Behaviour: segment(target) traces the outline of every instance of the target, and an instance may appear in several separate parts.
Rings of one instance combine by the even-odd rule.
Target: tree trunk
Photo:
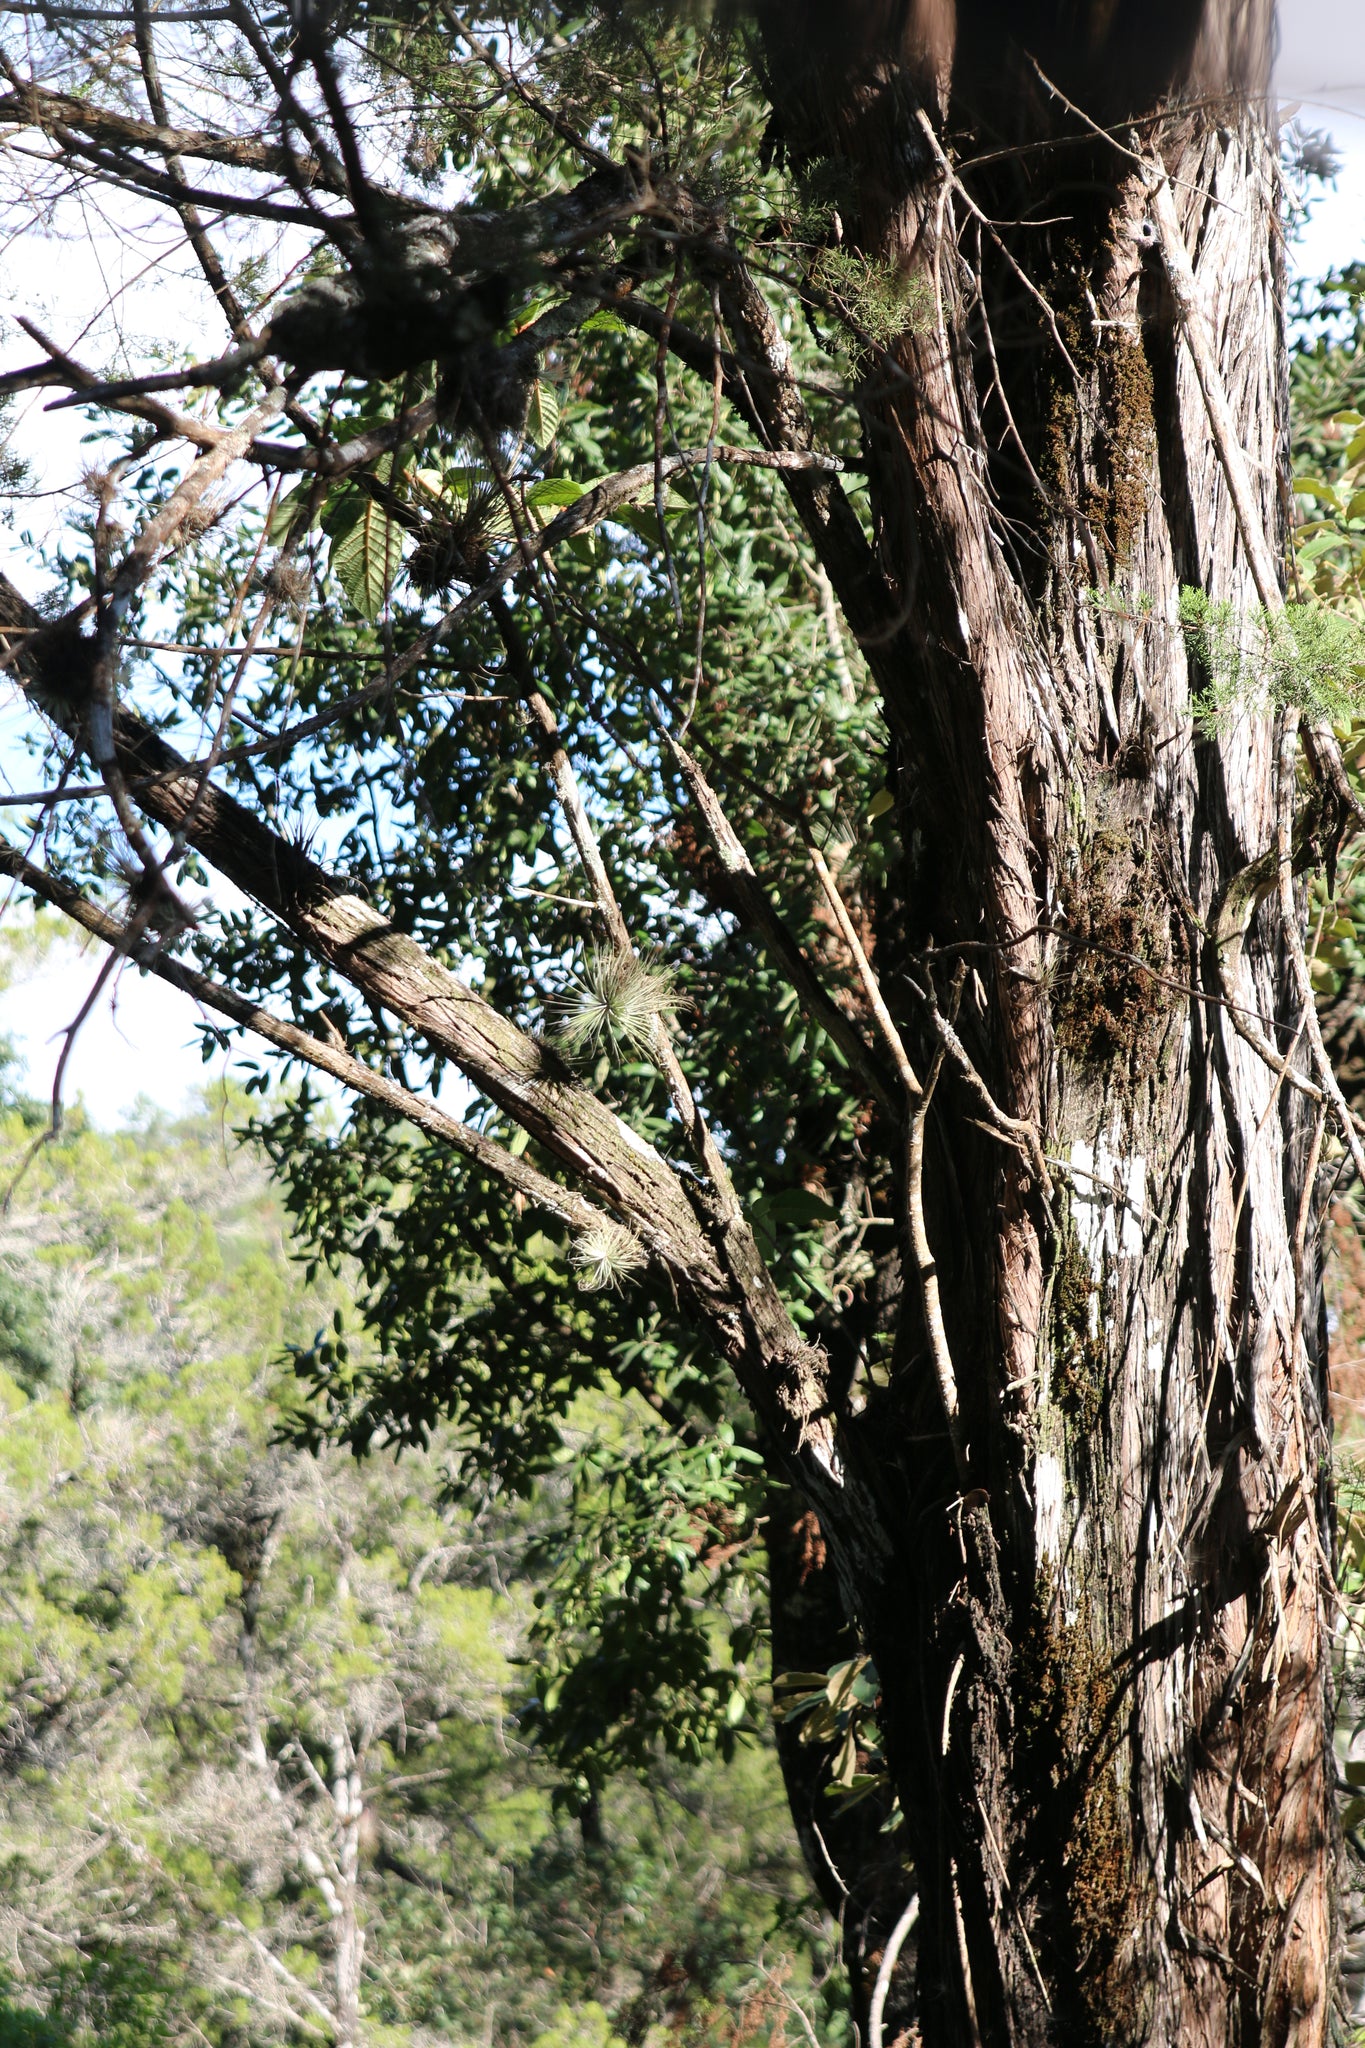
[[[945,1067],[928,1127],[924,1201],[961,1421],[957,1466],[941,1427],[942,1347],[907,1289],[896,1445],[882,1403],[849,1425],[850,1461],[881,1504],[891,1564],[843,1575],[883,1681],[882,1717],[921,1890],[919,2022],[925,2042],[1317,2043],[1326,2037],[1335,1947],[1324,1355],[1311,1168],[1314,1105],[1237,1030],[1228,987],[1281,1057],[1299,1063],[1300,1016],[1275,897],[1276,742],[1264,709],[1235,704],[1208,730],[1191,717],[1203,681],[1179,624],[1182,586],[1254,613],[1258,593],[1150,220],[1152,163],[1165,167],[1271,545],[1288,504],[1277,163],[1264,105],[1270,9],[1217,2],[1200,25],[1120,4],[1083,25],[1039,7],[1010,59],[993,9],[963,7],[956,25],[921,7],[900,34],[868,9],[864,39],[820,9],[793,35],[789,13],[762,24],[779,139],[797,173],[836,163],[845,249],[914,287],[910,328],[864,353],[861,398],[878,554],[898,607],[878,621],[817,515],[806,520],[884,694],[897,760],[911,974],[957,987],[959,1039],[1001,1111],[1040,1129],[1052,1180],[987,1130],[962,1065]],[[878,974],[925,1071],[935,1040],[880,943]],[[1226,934],[1266,890],[1241,951]]]
[[[887,1954],[887,1942],[916,1890],[913,1872],[908,1868],[902,1831],[893,1827],[889,1792],[860,1797],[856,1803],[830,1796],[837,1742],[814,1740],[808,1720],[778,1718],[776,1744],[796,1833],[816,1890],[839,1927],[842,1959],[847,1970],[853,2019],[862,2042],[869,2040],[869,2010]],[[827,1670],[859,1654],[858,1634],[849,1623],[818,1517],[794,1490],[774,1488],[767,1499],[766,1526],[773,1673]],[[912,1943],[888,1969],[882,2004],[883,2038],[889,2044],[912,2022],[916,2010]]]
[[[340,1727],[333,1737],[331,1794],[335,1817],[334,1832],[335,1883],[328,1897],[332,1923],[336,2024],[336,2048],[358,2048],[362,2038],[360,1997],[365,1936],[359,1913],[360,1871],[360,1834],[364,1808],[361,1770],[349,1735]]]

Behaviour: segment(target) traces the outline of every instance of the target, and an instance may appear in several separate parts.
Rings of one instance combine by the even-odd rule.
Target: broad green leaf
[[[619,315],[604,307],[591,314],[580,326],[579,333],[627,333],[631,331]]]
[[[353,486],[347,484],[326,499],[318,524],[334,543],[339,541],[354,528],[367,501]]]
[[[626,527],[652,548],[658,549],[661,543],[658,517],[653,504],[623,507],[611,515],[614,522]],[[672,520],[691,513],[691,506],[666,504],[665,519]]]
[[[526,502],[529,508],[536,510],[552,507],[563,508],[572,505],[585,495],[586,487],[568,477],[553,477],[537,482],[526,491]]]
[[[848,1694],[854,1679],[864,1660],[856,1657],[831,1666],[826,1676],[826,1692],[831,1705],[837,1708],[841,1707]]]
[[[854,1728],[851,1724],[845,1734],[839,1750],[831,1767],[831,1780],[845,1789],[851,1787],[857,1774],[857,1741]]]
[[[403,527],[373,500],[363,499],[352,528],[339,539],[333,539],[329,563],[348,599],[363,616],[372,620],[382,611],[402,560],[405,536]]]
[[[538,378],[532,388],[527,423],[527,429],[538,450],[547,448],[554,439],[559,419],[559,402],[553,387]]]
[[[283,546],[295,531],[307,504],[311,482],[293,486],[277,500],[268,518],[266,529],[266,540],[274,546]],[[315,509],[309,525],[316,525],[318,515]]]

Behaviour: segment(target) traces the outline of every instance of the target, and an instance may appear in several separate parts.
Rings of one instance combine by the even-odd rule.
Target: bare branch
[[[900,1109],[892,1082],[851,1019],[839,1008],[769,898],[744,847],[730,823],[717,796],[694,757],[660,722],[660,728],[704,823],[742,914],[764,941],[809,1014],[841,1049],[889,1115],[899,1115]]]
[[[226,1019],[398,1114],[431,1137],[447,1143],[519,1194],[579,1232],[603,1221],[603,1212],[472,1127],[366,1065],[337,1039],[324,1039],[268,1012],[199,972],[107,914],[64,880],[34,865],[0,841],[0,870],[112,949]]]
[[[962,1429],[958,1383],[943,1316],[937,1266],[928,1234],[923,1197],[924,1142],[928,1113],[946,1049],[942,1041],[936,1050],[927,1080],[920,1083],[829,866],[808,828],[803,828],[807,849],[836,925],[852,955],[870,1005],[905,1092],[908,1123],[906,1139],[906,1223],[911,1255],[916,1269],[927,1338],[960,1483],[965,1490],[971,1483],[968,1453]]]
[[[56,135],[58,129],[83,133],[93,141],[121,150],[146,148],[165,158],[187,157],[274,176],[288,175],[292,161],[275,145],[255,137],[237,137],[206,129],[180,129],[167,122],[147,123],[113,109],[53,91],[28,80],[11,93],[0,97],[0,126],[34,128]],[[175,17],[159,10],[154,18],[159,26]]]

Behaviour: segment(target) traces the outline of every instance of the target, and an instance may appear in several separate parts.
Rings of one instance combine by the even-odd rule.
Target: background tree
[[[536,1549],[551,1529],[564,1487],[471,1512],[442,1486],[449,1433],[399,1462],[292,1448],[273,1440],[298,1397],[283,1348],[336,1317],[356,1332],[346,1278],[304,1285],[258,1157],[223,1138],[221,1100],[196,1116],[103,1136],[76,1119],[16,1197],[3,1254],[6,1300],[24,1304],[24,1343],[6,1342],[0,1378],[0,1813],[0,2038],[41,2048],[143,2048],[146,2043],[265,2048],[326,2040],[387,2048],[498,2042],[521,2048],[621,2048],[624,2041],[766,2042],[780,2016],[844,2039],[847,2013],[830,1942],[806,1891],[770,1746],[749,1746],[735,1768],[656,1761],[648,1795],[627,1776],[604,1786],[595,1843],[555,1804],[555,1768],[528,1740],[523,1716]],[[635,1410],[594,1396],[576,1405],[568,1441],[626,1452],[639,1431]],[[0,1139],[10,1169],[34,1135],[35,1105],[6,1113]]]
[[[327,1340],[302,1359],[318,1434],[413,1443],[449,1417],[474,1480],[521,1484],[554,1457],[565,1404],[592,1384],[639,1392],[661,1435],[617,1481],[621,1497],[705,1483],[722,1548],[751,1448],[769,1475],[774,1637],[827,1679],[812,1723],[860,1806],[817,1825],[800,1743],[787,1745],[793,1807],[845,1929],[861,2027],[943,2041],[1318,2041],[1327,2033],[1335,1939],[1318,1171],[1361,1146],[1315,1022],[1299,874],[1333,861],[1361,806],[1334,733],[1361,664],[1357,629],[1281,586],[1289,486],[1277,164],[1265,105],[1271,20],[1265,0],[1210,0],[1200,9],[762,8],[733,35],[640,11],[469,20],[451,11],[262,14],[238,0],[212,19],[38,17],[3,110],[40,158],[23,198],[42,207],[73,177],[170,210],[229,325],[228,353],[193,369],[79,362],[59,336],[6,387],[57,388],[106,426],[83,545],[67,552],[46,614],[7,594],[7,658],[57,732],[44,866],[12,849],[9,872],[119,948],[363,1098],[341,1145],[313,1128],[307,1095],[263,1123],[303,1230],[359,1260],[374,1362]],[[739,1698],[668,1599],[668,1626],[629,1630],[613,1708],[584,1723],[569,1679],[541,1699],[589,1827],[597,1778],[651,1722],[635,1706],[677,1681],[691,1740]],[[667,1541],[645,1571],[582,1582],[593,1641],[666,1587]],[[451,1063],[475,1091],[462,1121],[429,1093]],[[210,868],[252,900],[189,901]],[[894,1791],[904,1825],[889,1854],[874,1802]],[[186,385],[220,393],[216,414],[181,409]]]

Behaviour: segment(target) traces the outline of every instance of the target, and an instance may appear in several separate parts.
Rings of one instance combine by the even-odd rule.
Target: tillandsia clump
[[[583,1292],[620,1291],[626,1282],[642,1271],[647,1262],[646,1254],[635,1235],[625,1227],[607,1218],[582,1232],[574,1241],[570,1257],[579,1274],[578,1285]]]
[[[580,975],[570,978],[558,1026],[559,1038],[572,1056],[606,1052],[615,1057],[650,1055],[659,1023],[667,1027],[676,1021],[680,1001],[672,974],[657,954],[637,955],[602,946],[590,950]]]

